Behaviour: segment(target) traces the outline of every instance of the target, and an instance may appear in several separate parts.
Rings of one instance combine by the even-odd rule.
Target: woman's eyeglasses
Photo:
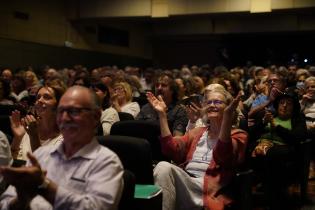
[[[210,100],[206,101],[206,103],[207,105],[211,105],[212,104],[216,106],[219,105],[225,104],[225,102],[221,100]]]
[[[124,91],[124,88],[122,87],[116,87],[115,86],[114,91]]]

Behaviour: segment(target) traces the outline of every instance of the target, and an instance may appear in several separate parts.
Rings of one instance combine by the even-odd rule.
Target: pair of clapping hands
[[[207,108],[209,106],[203,106],[200,104],[195,103],[197,102],[191,102],[185,106],[188,118],[189,119],[191,123],[195,123],[198,119],[202,117],[202,115]],[[160,113],[166,113],[168,109],[161,95],[156,96],[151,92],[147,92],[146,96],[149,102],[156,111]],[[224,110],[231,114],[235,111],[242,96],[242,92],[239,92],[238,94],[233,100]]]
[[[30,162],[30,166],[24,166],[16,168],[17,167],[4,166],[0,166],[0,175],[2,175],[5,182],[15,187],[19,200],[29,200],[31,199],[38,194],[38,187],[43,183],[47,173],[46,171],[42,169],[37,159],[30,153],[27,154]]]
[[[266,123],[264,124],[270,123],[271,125],[271,127],[275,127],[274,122],[274,118],[273,114],[269,108],[265,108],[265,113],[263,119],[263,123]]]
[[[34,115],[30,114],[28,114],[24,117],[21,117],[21,115],[20,111],[16,110],[14,111],[13,111],[10,117],[11,127],[13,134],[17,137],[22,138],[26,131],[30,136],[37,133],[37,120]]]

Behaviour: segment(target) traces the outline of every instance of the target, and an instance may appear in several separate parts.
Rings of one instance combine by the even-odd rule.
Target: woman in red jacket
[[[152,93],[148,93],[147,97],[150,103],[158,113],[160,122],[161,132],[161,145],[163,154],[172,159],[176,165],[166,162],[160,162],[154,170],[154,174],[155,184],[159,185],[163,191],[163,210],[183,209],[206,209],[217,210],[222,209],[231,203],[231,199],[222,192],[222,188],[228,184],[231,180],[239,163],[243,161],[245,153],[245,149],[247,141],[247,136],[246,132],[239,129],[232,129],[232,126],[236,108],[240,99],[240,94],[234,99],[226,90],[216,90],[208,92],[205,96],[203,104],[203,117],[206,122],[207,126],[193,129],[189,131],[183,136],[179,136],[173,137],[168,126],[166,112],[167,108],[161,96],[155,97]]]

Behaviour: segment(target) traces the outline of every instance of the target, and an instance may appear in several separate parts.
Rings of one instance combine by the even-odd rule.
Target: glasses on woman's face
[[[115,87],[114,90],[115,92],[118,91],[116,92],[120,91],[118,92],[124,91],[124,88],[122,87]]]
[[[75,107],[71,107],[69,108],[57,108],[57,115],[61,116],[65,111],[70,117],[75,117],[79,116],[82,112],[87,111],[85,112],[92,111],[92,109],[91,108],[81,107],[82,108]]]
[[[213,104],[214,106],[218,106],[224,104],[225,104],[225,102],[221,100],[207,100],[205,103],[207,104],[205,105],[209,105]]]

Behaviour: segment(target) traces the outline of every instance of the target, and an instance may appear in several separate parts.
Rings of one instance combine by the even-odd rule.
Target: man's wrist
[[[49,186],[51,182],[46,176],[43,180],[43,181],[37,188],[39,194],[42,195],[44,194],[42,193],[45,193],[49,187]]]
[[[12,210],[18,210],[29,209],[29,207],[31,199],[28,197],[20,196],[18,195],[17,197],[12,200],[11,201],[9,204],[9,209]]]

